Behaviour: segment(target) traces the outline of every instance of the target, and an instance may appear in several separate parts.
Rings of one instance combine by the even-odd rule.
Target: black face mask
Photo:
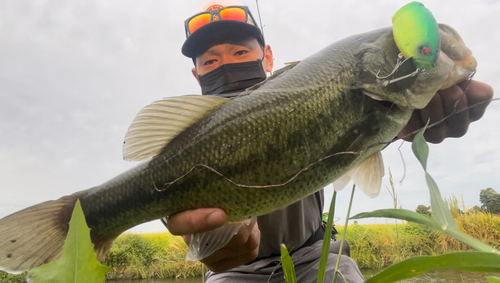
[[[204,75],[198,76],[203,95],[221,94],[241,91],[266,79],[266,75],[262,66],[262,60],[260,59],[254,61],[226,64],[222,65]]]

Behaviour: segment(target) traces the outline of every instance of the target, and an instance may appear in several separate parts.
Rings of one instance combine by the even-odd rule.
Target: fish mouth
[[[365,97],[369,100],[371,104],[378,108],[382,110],[389,111],[393,113],[399,113],[403,111],[397,104],[391,101],[387,100],[385,100],[379,96],[373,93],[366,91],[364,91]]]
[[[390,101],[384,100],[378,101],[380,100],[373,100],[372,98],[373,103],[377,106],[383,109],[385,109],[392,112],[398,112],[402,111],[401,108],[398,107],[398,105]]]

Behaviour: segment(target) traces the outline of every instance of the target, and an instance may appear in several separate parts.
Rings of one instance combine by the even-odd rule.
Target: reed
[[[411,223],[405,224],[350,225],[347,230],[346,238],[350,245],[351,249],[351,256],[358,264],[360,268],[365,268],[369,269],[378,268],[382,268],[410,257],[424,255],[438,255],[450,252],[471,250],[470,248],[449,236],[441,232],[430,229],[422,225]],[[455,219],[460,230],[465,232],[475,238],[479,239],[496,248],[500,248],[500,216],[482,212],[472,212],[466,213],[457,213]],[[340,233],[343,227],[337,227]]]

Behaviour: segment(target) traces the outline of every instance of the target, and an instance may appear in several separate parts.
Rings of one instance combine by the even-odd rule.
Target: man
[[[320,191],[280,211],[258,217],[256,225],[243,226],[227,245],[201,261],[212,271],[208,273],[207,282],[268,282],[282,282],[283,275],[281,268],[277,268],[280,244],[284,243],[294,251],[293,256],[298,282],[316,282],[317,272],[324,230],[321,217],[323,206],[323,191]],[[244,4],[230,0],[208,1],[193,17],[186,20],[186,31],[187,39],[182,48],[183,54],[192,59],[195,65],[191,72],[202,88],[202,93],[230,97],[235,93],[265,79],[265,72],[270,72],[273,66],[271,46],[265,44],[263,37],[248,9]],[[488,85],[472,81],[468,87],[467,94],[463,92],[464,83],[439,92],[425,109],[415,111],[409,123],[398,136],[407,140],[413,139],[408,134],[422,127],[429,118],[433,121],[437,121],[451,113],[455,106],[461,108],[491,99],[493,91]],[[208,231],[224,225],[227,217],[222,209],[204,208],[179,213],[169,216],[167,227],[172,234],[183,235],[187,243],[190,234]],[[426,137],[428,141],[437,143],[448,137],[459,137],[466,133],[469,123],[480,118],[484,113],[487,103],[447,119],[441,126],[427,130]],[[348,257],[348,249],[340,253],[338,242],[332,242],[327,273],[327,281],[332,281],[334,265],[338,253],[342,254],[340,270],[350,282],[363,282],[362,276],[353,260]]]

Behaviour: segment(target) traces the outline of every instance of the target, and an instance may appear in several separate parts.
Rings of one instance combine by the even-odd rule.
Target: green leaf
[[[332,228],[334,216],[336,197],[337,192],[334,190],[330,206],[327,220],[327,224],[325,229],[325,233],[322,246],[322,250],[320,260],[317,282],[319,283],[323,283],[327,264],[329,255],[331,239]]]
[[[451,213],[448,208],[447,204],[446,204],[441,196],[439,189],[433,178],[426,172],[425,176],[430,193],[431,209],[435,219],[442,227],[445,232],[449,228],[457,228],[457,225]]]
[[[287,250],[286,246],[283,243],[281,246],[281,257],[283,269],[285,280],[286,283],[297,283],[296,279],[294,267],[292,260]]]
[[[413,142],[412,143],[412,150],[417,158],[419,160],[423,167],[426,172],[427,168],[427,161],[429,153],[429,148],[423,136],[425,129],[425,128],[419,132],[414,138]]]
[[[110,268],[100,264],[97,260],[90,237],[90,230],[87,225],[85,219],[79,200],[78,200],[75,205],[70,222],[69,229],[63,248],[61,257],[55,261],[41,266],[32,270],[28,273],[28,277],[31,277],[34,283],[62,282],[69,283],[94,283],[105,282],[105,276]]]
[[[489,283],[500,283],[500,279],[499,277],[491,276],[486,276],[486,280],[487,279]]]
[[[449,228],[444,232],[449,235],[455,239],[469,246],[478,251],[485,252],[491,252],[499,254],[499,251],[490,246],[471,236],[461,231],[456,228]]]
[[[442,230],[446,231],[447,228],[456,228],[457,226],[456,222],[454,221],[453,217],[446,204],[442,198],[439,190],[437,185],[431,176],[427,173],[427,162],[429,151],[429,149],[423,135],[425,128],[417,134],[414,139],[412,143],[412,149],[416,157],[421,164],[425,172],[425,176],[430,193],[431,203],[431,210],[437,223],[438,223],[442,226]]]
[[[353,219],[357,219],[379,217],[390,218],[394,218],[413,222],[421,224],[433,229],[442,230],[441,226],[437,222],[430,218],[426,216],[413,211],[401,209],[380,209],[382,210],[377,210],[370,212],[366,212],[360,213],[350,218]]]
[[[394,282],[405,279],[414,277],[425,272],[437,270],[450,269],[456,269],[469,271],[490,272],[500,272],[500,254],[477,252],[457,252],[455,253],[450,253],[438,256],[421,256],[411,258],[390,266],[381,272],[365,281],[365,283],[385,283]]]

